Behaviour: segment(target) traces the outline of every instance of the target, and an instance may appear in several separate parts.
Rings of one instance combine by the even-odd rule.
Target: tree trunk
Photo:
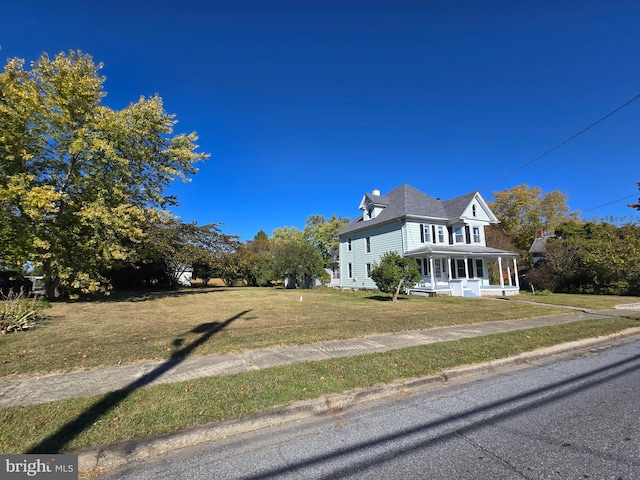
[[[399,292],[401,288],[402,284],[402,282],[400,282],[397,286],[394,293],[393,294],[392,301],[397,301]]]
[[[45,293],[48,300],[53,301],[58,297],[59,293],[60,280],[58,277],[52,278],[45,276]]]

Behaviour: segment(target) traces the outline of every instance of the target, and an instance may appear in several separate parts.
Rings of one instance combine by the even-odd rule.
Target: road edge
[[[330,394],[316,399],[298,402],[283,408],[233,420],[213,423],[184,430],[164,436],[126,442],[119,444],[77,452],[79,474],[107,471],[154,456],[158,456],[185,448],[223,439],[235,435],[281,425],[314,416],[348,409],[363,403],[384,398],[401,393],[408,394],[439,382],[482,374],[494,373],[501,369],[528,363],[545,358],[600,346],[616,340],[640,334],[640,326],[609,335],[579,340],[525,352],[509,357],[476,364],[460,366],[445,370],[438,374],[417,378],[405,379],[386,384],[339,394]]]

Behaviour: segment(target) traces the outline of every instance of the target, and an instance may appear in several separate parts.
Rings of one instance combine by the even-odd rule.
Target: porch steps
[[[476,298],[479,297],[474,291],[465,288],[463,291],[463,296],[466,297]]]

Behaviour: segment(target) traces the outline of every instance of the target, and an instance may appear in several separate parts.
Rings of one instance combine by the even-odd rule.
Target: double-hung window
[[[439,226],[437,227],[438,237],[438,243],[445,243],[444,228],[445,227]]]
[[[365,242],[366,253],[370,253],[371,251],[371,244],[370,237],[366,237]]]
[[[431,235],[431,227],[430,225],[420,224],[421,243],[430,243],[432,242]]]
[[[480,231],[479,227],[473,227],[473,242],[476,243],[480,243],[481,241],[480,235]]]
[[[460,226],[456,227],[454,227],[455,239],[455,243],[459,244],[464,243],[464,237],[463,228]]]

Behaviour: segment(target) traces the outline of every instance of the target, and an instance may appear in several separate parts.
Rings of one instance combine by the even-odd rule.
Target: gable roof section
[[[445,222],[459,219],[472,201],[476,198],[481,208],[485,209],[491,218],[495,218],[488,206],[477,192],[469,193],[443,202],[420,191],[409,185],[405,184],[390,191],[387,195],[381,196],[369,194],[365,194],[360,204],[361,209],[365,208],[368,203],[385,207],[376,217],[365,221],[361,216],[338,232],[338,236],[409,217],[439,220]]]
[[[341,230],[338,234],[341,235],[362,229],[371,227],[409,216],[424,217],[445,220],[447,219],[447,214],[442,202],[406,184],[393,189],[386,196],[378,196],[365,194],[361,206],[368,200],[374,201],[376,205],[387,205],[375,218],[365,221],[360,217]]]
[[[499,223],[499,221],[479,192],[473,192],[445,201],[444,203],[449,219],[458,219],[462,217],[465,211],[474,200],[475,200],[477,204],[486,214],[491,224],[492,223]]]
[[[366,209],[367,205],[370,205],[386,207],[389,203],[389,196],[382,196],[366,193],[363,198],[360,204],[359,209],[363,210]]]
[[[443,204],[449,218],[451,219],[460,218],[463,214],[466,209],[475,197],[476,193],[472,192],[461,196],[456,197],[452,199],[444,201]]]
[[[546,252],[546,247],[547,241],[549,237],[545,235],[545,236],[535,238],[528,252],[535,255],[544,255]]]

